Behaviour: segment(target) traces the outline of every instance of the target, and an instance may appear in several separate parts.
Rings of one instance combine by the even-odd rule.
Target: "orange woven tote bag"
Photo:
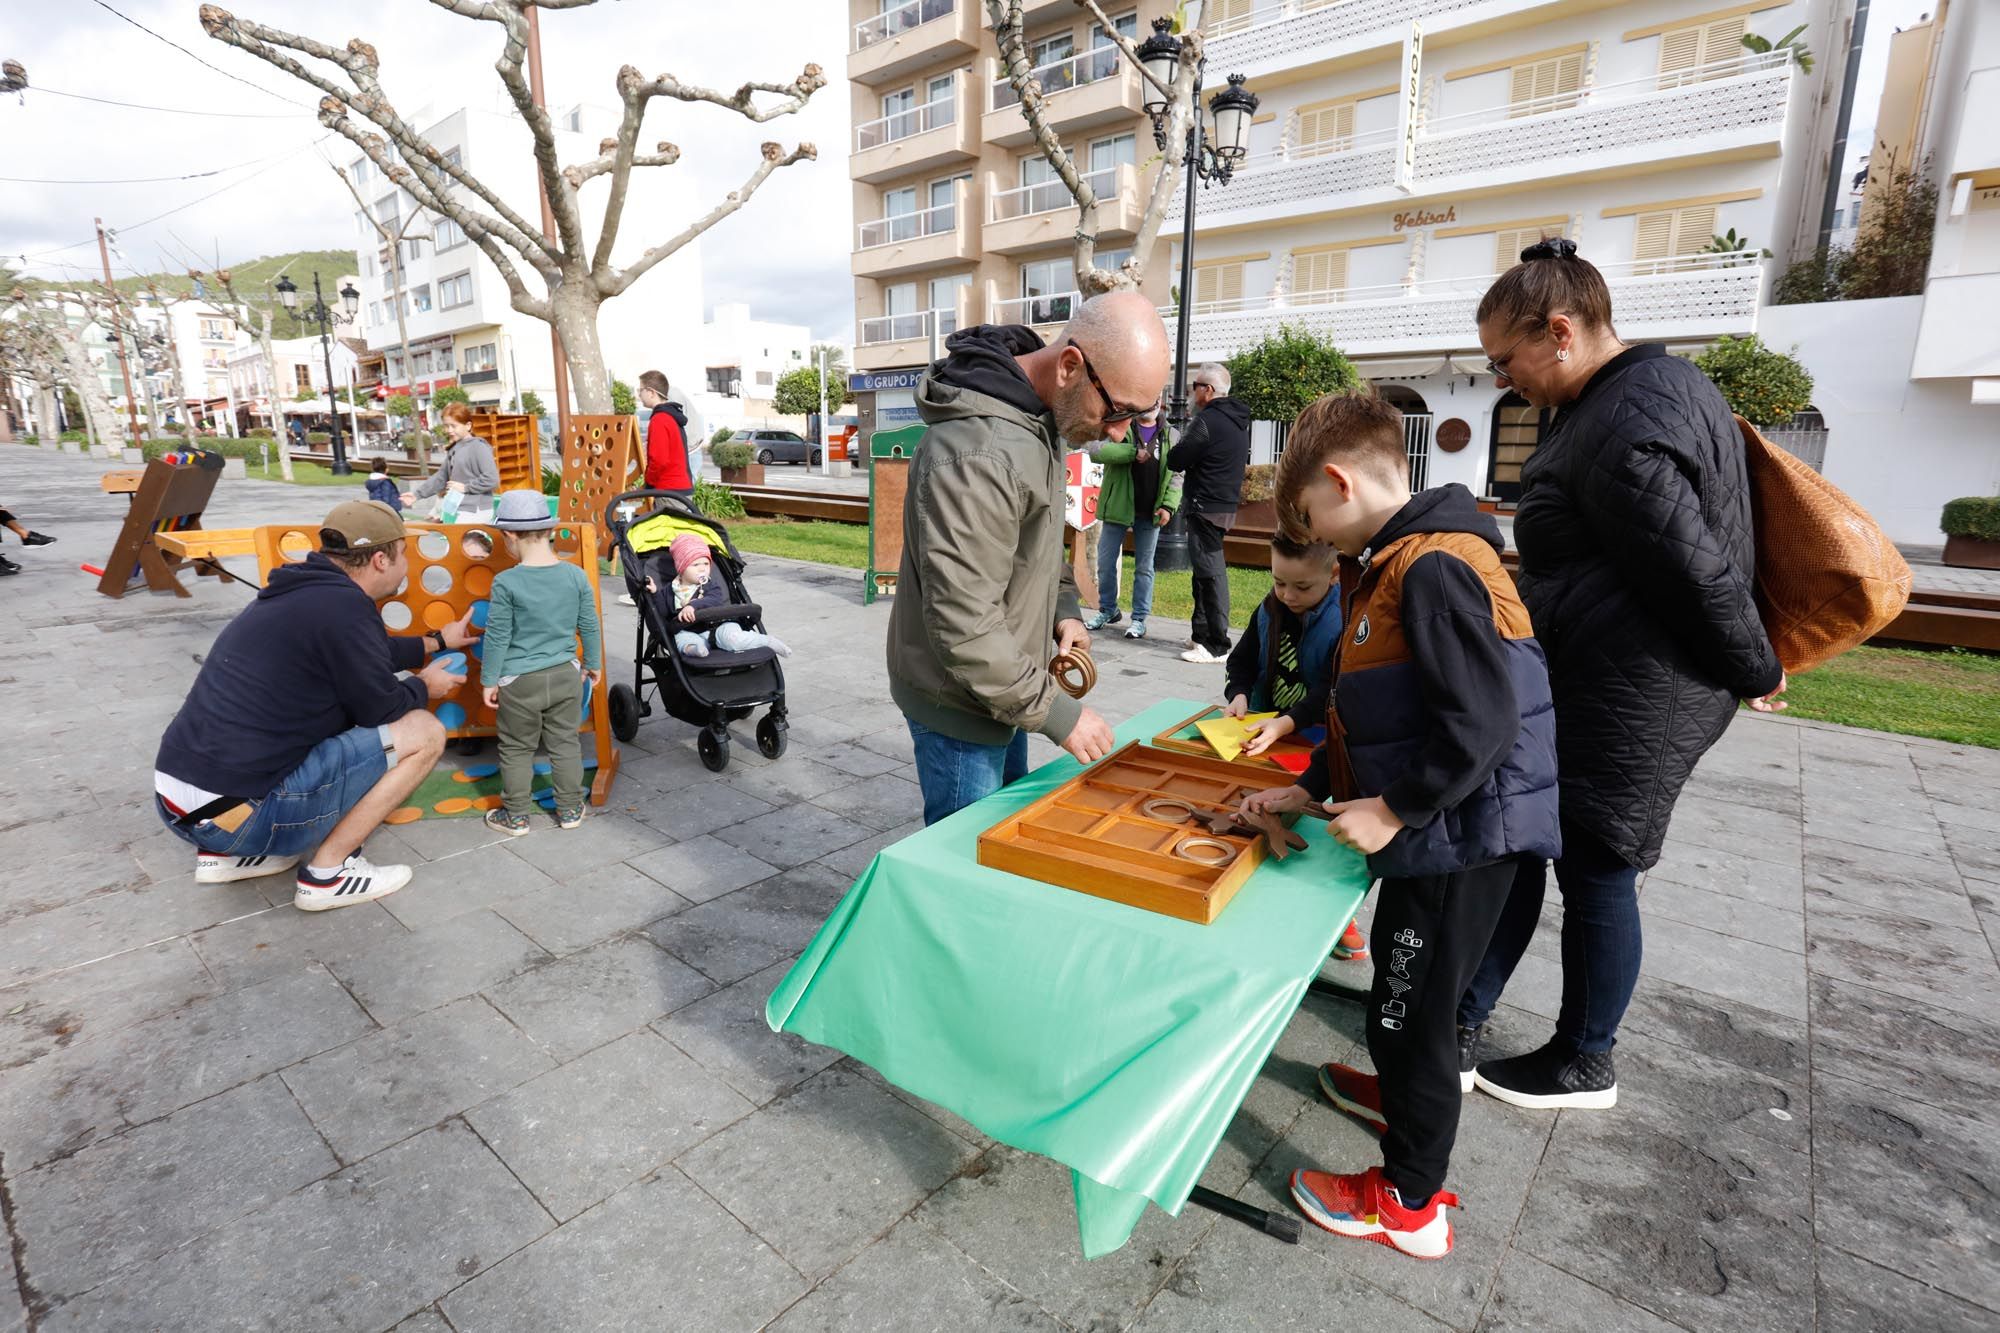
[[[1744,440],[1753,509],[1756,561],[1755,594],[1763,624],[1786,671],[1797,675],[1872,638],[1897,618],[1909,599],[1913,575],[1905,560],[1867,511],[1797,457],[1766,440],[1754,426],[1739,416],[1737,422]]]

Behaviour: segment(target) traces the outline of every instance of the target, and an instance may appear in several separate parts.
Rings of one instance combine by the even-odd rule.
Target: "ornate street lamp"
[[[353,323],[359,313],[360,294],[351,283],[345,284],[339,293],[345,313],[333,311],[324,303],[320,274],[315,270],[313,304],[301,313],[299,306],[299,288],[287,277],[281,276],[275,285],[278,298],[285,309],[319,324],[328,389],[333,459],[330,471],[335,475],[350,475],[352,470],[347,460],[331,358],[331,325]],[[273,386],[274,405],[278,395],[277,386]]]

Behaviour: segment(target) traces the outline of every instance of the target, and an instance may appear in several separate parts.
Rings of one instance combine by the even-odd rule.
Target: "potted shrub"
[[[1276,530],[1274,491],[1275,464],[1247,465],[1240,491],[1240,501],[1235,526],[1243,529]]]
[[[1971,568],[2000,569],[2000,496],[1955,498],[1944,506],[1939,524],[1947,539],[1942,558],[1946,565]]]
[[[760,486],[764,484],[764,467],[755,461],[754,451],[748,443],[724,442],[713,446],[710,453],[721,472],[722,483],[733,486],[741,485]]]

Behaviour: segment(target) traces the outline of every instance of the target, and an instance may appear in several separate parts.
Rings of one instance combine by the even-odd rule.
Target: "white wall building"
[[[1486,376],[1473,315],[1482,292],[1525,246],[1545,236],[1568,236],[1610,279],[1618,334],[1690,350],[1722,334],[1751,333],[1802,206],[1818,208],[1808,193],[1817,104],[1836,40],[1829,5],[1811,0],[1771,0],[1716,9],[1713,0],[1416,0],[1323,6],[1286,0],[1227,0],[1207,6],[1208,69],[1246,75],[1261,100],[1247,160],[1229,185],[1203,189],[1197,206],[1192,356],[1219,360],[1292,322],[1330,338],[1411,415],[1411,459],[1418,484],[1464,483],[1477,495],[1508,502],[1537,437],[1536,414]],[[1782,51],[1760,57],[1740,45],[1746,32],[1775,38],[1799,23],[1819,61],[1808,76]],[[1733,230],[1749,247],[1737,255],[1705,253],[1713,236]],[[1260,462],[1273,446],[1268,427],[1259,433]]]
[[[272,347],[279,385],[273,396],[270,369],[258,344],[247,340],[232,351],[226,362],[231,396],[258,425],[276,427],[271,415],[271,400],[275,396],[278,417],[291,413],[317,414],[327,411],[326,357],[318,336],[273,340]],[[330,344],[335,388],[344,392],[358,374],[358,355],[337,337]],[[298,400],[300,392],[310,392],[311,398],[303,403]]]
[[[514,310],[501,275],[454,222],[422,210],[365,159],[349,159],[349,170],[376,218],[402,234],[403,293],[412,365],[402,364],[389,250],[363,210],[355,210],[356,248],[361,260],[362,313],[353,331],[387,356],[385,387],[391,392],[411,392],[422,406],[436,389],[460,383],[475,404],[510,405],[523,389],[536,392],[552,414],[556,409],[550,325]],[[701,383],[701,248],[698,240],[680,250],[599,311],[600,342],[613,375],[630,383],[641,369],[658,366],[677,382]],[[538,217],[539,182],[528,131],[510,107],[495,112],[464,107],[442,114],[427,109],[411,117],[433,145],[456,158],[524,218]],[[670,168],[641,168],[633,172],[613,263],[627,263],[692,220],[698,207],[684,178]],[[614,112],[582,106],[556,111],[558,159],[565,165],[592,159],[617,126]],[[594,243],[609,188],[602,178],[586,185],[581,198],[586,232]],[[530,290],[540,295],[540,278],[524,271]]]
[[[772,401],[777,381],[790,371],[806,367],[811,345],[810,329],[806,326],[753,319],[747,303],[719,303],[703,327],[704,376],[700,382],[680,383],[670,374],[675,396],[683,402],[691,392],[709,431],[767,425],[802,428],[803,417],[780,417],[774,410]]]

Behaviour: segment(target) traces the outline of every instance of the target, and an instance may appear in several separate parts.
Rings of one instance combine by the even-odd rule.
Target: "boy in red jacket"
[[[640,403],[652,411],[647,428],[645,488],[675,493],[692,504],[694,492],[694,481],[690,472],[684,431],[685,417],[679,406],[668,401],[669,381],[663,372],[648,369],[640,375],[638,395]]]

